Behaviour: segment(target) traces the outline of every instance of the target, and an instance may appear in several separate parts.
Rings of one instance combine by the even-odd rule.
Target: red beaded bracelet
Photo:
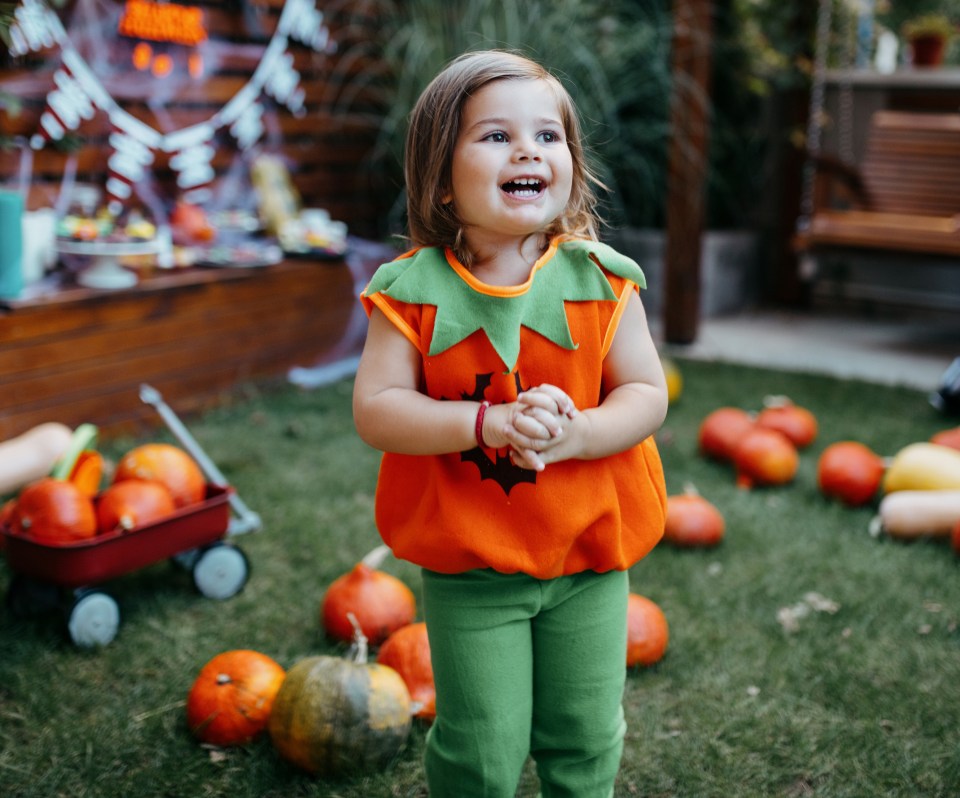
[[[485,414],[491,403],[485,400],[481,402],[476,418],[475,427],[475,434],[477,442],[480,447],[486,447],[483,438],[483,423]]]

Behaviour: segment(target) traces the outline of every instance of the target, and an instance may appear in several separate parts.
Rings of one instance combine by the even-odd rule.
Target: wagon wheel
[[[115,600],[107,594],[99,591],[78,591],[76,599],[69,610],[67,625],[70,637],[74,644],[81,648],[90,648],[106,645],[112,641],[116,635],[120,618],[119,609]]]
[[[38,581],[20,574],[15,574],[12,578],[6,594],[6,605],[11,614],[19,618],[23,618],[40,614],[59,608],[61,603],[60,591],[58,587],[49,583]]]
[[[201,594],[209,598],[223,600],[235,595],[244,587],[249,575],[249,563],[244,553],[235,546],[223,543],[216,543],[202,551],[192,570],[194,583]]]

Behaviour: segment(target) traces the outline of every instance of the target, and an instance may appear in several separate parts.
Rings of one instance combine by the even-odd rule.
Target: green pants
[[[425,570],[423,574],[424,606],[437,692],[437,718],[427,737],[425,768],[431,798],[513,798],[528,753],[536,763],[543,798],[607,798],[611,796],[621,757],[625,729],[622,700],[626,671],[626,601],[629,587],[627,572],[586,573],[544,581],[520,574],[506,575],[486,570],[446,576]]]

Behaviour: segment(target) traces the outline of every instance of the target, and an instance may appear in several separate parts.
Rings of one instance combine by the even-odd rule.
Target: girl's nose
[[[514,153],[514,159],[518,161],[526,161],[531,160],[539,162],[542,158],[539,148],[534,143],[521,141],[517,143]]]

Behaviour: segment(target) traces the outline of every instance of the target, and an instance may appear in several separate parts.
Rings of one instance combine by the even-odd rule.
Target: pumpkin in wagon
[[[165,485],[155,481],[130,479],[110,485],[98,498],[95,503],[99,532],[109,532],[119,528],[126,531],[151,523],[174,513],[176,508],[173,499]]]
[[[95,425],[88,423],[82,423],[74,430],[67,447],[52,468],[49,475],[54,478],[73,482],[87,498],[93,499],[99,490],[104,470],[104,458],[96,448],[99,431]]]
[[[276,696],[285,678],[286,671],[269,656],[253,650],[239,649],[220,653],[207,662],[199,673],[188,694],[186,706],[187,722],[191,731],[201,742],[222,747],[247,744],[266,728]]]
[[[73,483],[48,476],[29,484],[21,491],[10,513],[9,523],[12,533],[26,536],[38,542],[51,545],[61,545],[94,537],[97,532],[96,517],[92,501]]]
[[[183,507],[202,501],[206,492],[206,483],[200,467],[185,451],[174,445],[162,443],[148,443],[136,447],[125,454],[117,464],[113,480],[114,484],[129,479],[151,480],[160,482],[168,488],[177,508]]]
[[[382,664],[367,662],[367,641],[357,625],[354,658],[348,659],[325,655],[312,656],[298,662],[291,667],[276,697],[268,724],[271,740],[282,758],[312,774],[328,778],[386,768],[399,752],[407,738],[412,724],[412,704],[409,692],[402,678],[394,669]]]

